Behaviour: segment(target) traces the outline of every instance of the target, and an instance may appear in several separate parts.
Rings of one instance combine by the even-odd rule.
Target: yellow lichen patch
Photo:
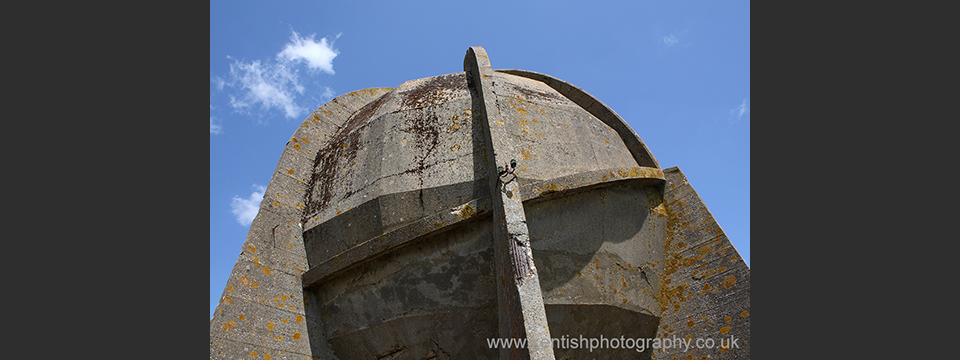
[[[728,275],[730,276],[725,277],[723,281],[721,282],[721,286],[725,288],[725,289],[729,289],[730,288],[736,284],[736,280],[734,276],[732,275]]]
[[[521,153],[523,156],[523,160],[529,160],[533,157],[532,156],[530,152],[527,148],[523,148],[521,149]]]
[[[274,330],[274,323],[271,321],[270,321],[266,328],[271,331]]]
[[[258,355],[258,353],[254,350],[253,352],[252,350],[249,356],[251,358],[252,358]]]
[[[282,322],[284,323],[288,323],[288,320],[287,319],[283,319]]]
[[[275,207],[279,206],[279,203],[276,201],[274,201],[270,204],[273,204],[271,205]]]
[[[749,316],[749,312],[746,310],[745,310],[739,314],[740,317],[745,318]]]
[[[292,175],[293,174],[296,172],[292,169],[288,169],[287,172],[287,173]]]
[[[700,256],[704,256],[709,253],[712,249],[708,244],[697,249],[697,251]]]
[[[298,332],[292,335],[293,339],[298,340],[301,336],[302,335]]]
[[[690,321],[687,321],[687,324],[688,328],[692,328],[695,323],[696,322],[692,320],[688,320]]]
[[[720,333],[723,334],[725,334],[729,332],[731,329],[731,327],[723,327],[720,329]]]
[[[239,320],[244,320],[245,318],[246,317],[242,314],[241,314],[238,316]]]
[[[235,290],[234,289],[233,285],[229,285],[227,289],[228,294],[229,293],[231,293]]]
[[[270,269],[265,266],[261,266],[262,271],[267,275],[270,275],[271,272]]]
[[[305,143],[309,144],[310,142],[310,141],[307,137],[303,137],[301,138]]]
[[[460,209],[453,211],[453,214],[461,221],[469,218],[476,214],[476,210],[472,208],[468,203]]]
[[[222,303],[226,305],[228,305],[232,304],[232,298],[228,296],[225,296],[223,299]]]
[[[562,185],[554,183],[554,184],[547,185],[543,187],[539,190],[540,195],[542,195],[563,190],[564,188]]]
[[[236,322],[234,321],[230,321],[225,323],[222,325],[222,330],[225,331],[230,331],[236,326]]]
[[[732,317],[728,316],[725,316],[724,318],[725,322],[729,322],[732,321]]]
[[[270,360],[271,358],[270,354],[265,354],[264,357],[265,360]]]
[[[285,299],[286,301],[288,297],[285,295],[281,295],[280,299],[285,301]]]
[[[293,147],[294,149],[298,150],[302,150],[301,146],[298,144],[294,144]]]
[[[451,145],[450,150],[451,152],[459,150],[460,147],[461,146],[456,144],[452,146]]]
[[[251,253],[255,253],[256,251],[256,250],[255,246],[251,245],[248,245],[247,248]]]
[[[238,283],[245,286],[250,286],[251,282],[249,278],[246,276],[240,276],[242,277],[238,277]]]

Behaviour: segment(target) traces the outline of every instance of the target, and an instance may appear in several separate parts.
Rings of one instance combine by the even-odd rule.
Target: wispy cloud
[[[242,93],[238,96],[230,95],[230,105],[238,112],[247,113],[252,106],[259,103],[265,110],[276,108],[282,110],[287,118],[296,118],[304,110],[295,103],[296,94],[302,94],[305,89],[300,83],[298,72],[283,63],[269,63],[263,64],[258,60],[246,63],[235,60],[234,64],[230,64],[230,76],[232,80],[229,85],[233,87],[238,83]]]
[[[256,216],[259,210],[259,207],[264,195],[265,187],[254,183],[253,187],[253,191],[246,200],[235,195],[231,203],[231,212],[236,216],[236,220],[243,226],[249,226]]]
[[[222,129],[218,122],[217,122],[215,117],[212,114],[210,117],[210,134],[220,134]],[[214,110],[214,106],[211,103],[210,107],[210,111]]]
[[[339,53],[325,37],[315,41],[315,34],[308,37],[302,37],[295,31],[291,30],[292,34],[289,43],[272,59],[247,62],[228,57],[234,61],[230,65],[229,74],[226,79],[215,77],[211,79],[218,91],[228,88],[235,89],[235,93],[229,95],[229,104],[238,113],[249,113],[257,105],[263,111],[280,110],[285,117],[293,119],[302,115],[307,109],[298,103],[298,96],[305,94],[306,88],[302,83],[298,67],[305,63],[309,73],[321,72],[333,75],[333,60]]]
[[[679,42],[679,38],[676,35],[672,34],[671,35],[665,36],[662,39],[663,42],[669,46],[673,46]]]
[[[739,120],[746,114],[750,112],[749,104],[747,99],[743,99],[742,103],[737,107],[730,111],[735,118],[731,123],[731,126],[735,122]]]
[[[322,94],[321,95],[321,99],[322,99],[324,103],[334,98],[335,94],[332,88],[324,86],[324,90]]]
[[[210,117],[210,134],[220,134],[222,129],[220,125],[216,123],[215,122],[215,117],[211,116]]]
[[[688,33],[691,29],[687,29],[683,30],[677,30],[666,32],[657,31],[657,42],[661,42],[663,44],[667,47],[686,47],[690,46],[691,42],[690,37]]]

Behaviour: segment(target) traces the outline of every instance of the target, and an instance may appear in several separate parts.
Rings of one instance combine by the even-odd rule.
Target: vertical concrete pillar
[[[471,47],[467,51],[464,61],[464,68],[479,98],[485,143],[485,158],[492,172],[490,184],[493,204],[493,235],[497,280],[499,315],[499,333],[502,338],[526,338],[527,345],[525,349],[500,349],[500,359],[554,359],[554,355],[537,272],[533,260],[529,235],[518,182],[514,174],[499,172],[498,167],[505,168],[517,154],[515,147],[508,135],[497,106],[493,71],[488,57],[483,47]]]

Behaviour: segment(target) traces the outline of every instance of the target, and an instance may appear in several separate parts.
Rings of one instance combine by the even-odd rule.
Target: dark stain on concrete
[[[308,192],[305,199],[306,207],[302,217],[303,223],[312,215],[326,208],[333,198],[333,193],[332,189],[338,178],[342,178],[341,172],[348,171],[346,165],[351,163],[356,158],[357,152],[361,147],[360,141],[361,129],[369,124],[372,116],[379,110],[387,98],[386,94],[367,104],[350,116],[344,124],[330,140],[325,147],[318,151],[313,165],[314,169],[313,174],[307,186]]]

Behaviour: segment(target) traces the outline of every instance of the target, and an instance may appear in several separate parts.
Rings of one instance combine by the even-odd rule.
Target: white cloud
[[[322,71],[332,75],[335,73],[332,64],[333,59],[340,53],[337,50],[332,48],[332,41],[329,45],[326,38],[321,38],[319,42],[314,40],[315,34],[307,38],[301,38],[297,32],[293,31],[291,40],[277,56],[278,60],[286,62],[292,62],[305,61],[309,69]]]
[[[275,56],[275,60],[245,62],[228,57],[235,61],[230,65],[229,78],[225,80],[217,77],[211,79],[218,91],[228,87],[238,89],[237,93],[229,95],[229,103],[234,110],[241,113],[249,113],[257,104],[263,111],[279,110],[288,118],[299,118],[307,109],[298,103],[298,96],[304,94],[306,89],[301,82],[300,73],[297,68],[301,63],[305,63],[309,72],[324,72],[333,75],[332,61],[339,53],[325,37],[315,41],[315,34],[305,38],[293,30],[289,43]],[[323,92],[324,96],[333,90]]]
[[[232,199],[231,206],[231,212],[236,216],[236,220],[243,226],[249,226],[256,216],[259,210],[259,207],[264,195],[265,187],[260,185],[254,184],[253,187],[254,191],[250,194],[249,198],[245,199],[236,196]]]

